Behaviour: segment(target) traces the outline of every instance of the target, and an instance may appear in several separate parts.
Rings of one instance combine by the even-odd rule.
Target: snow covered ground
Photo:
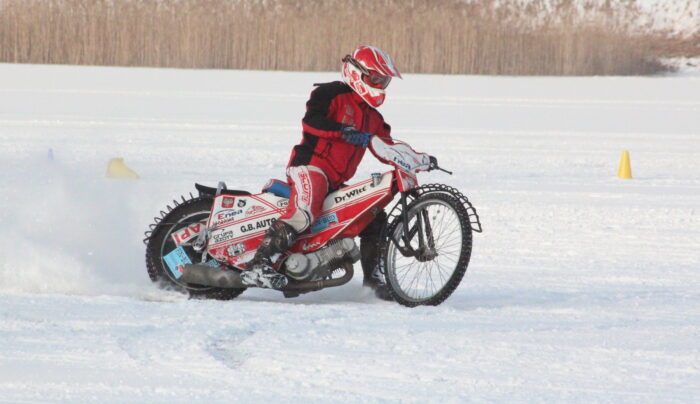
[[[336,73],[239,72],[12,65],[0,65],[0,247],[0,402],[268,402],[273,400],[295,402],[528,402],[691,403],[700,395],[700,76],[640,78],[530,78],[409,75],[393,83],[383,113],[394,129],[394,136],[436,156],[455,176],[430,172],[422,181],[454,184],[471,198],[482,218],[485,233],[475,235],[472,263],[462,285],[442,306],[411,309],[376,300],[361,288],[359,278],[342,287],[287,300],[273,291],[249,291],[231,302],[198,301],[158,290],[147,280],[141,237],[152,217],[171,199],[192,190],[195,181],[213,184],[218,180],[255,192],[270,177],[282,177],[290,148],[299,141],[304,104],[313,82],[336,80]],[[108,158],[120,157],[142,177],[134,181],[103,178]],[[615,178],[621,151],[630,150],[634,180]],[[357,178],[385,169],[368,155]]]

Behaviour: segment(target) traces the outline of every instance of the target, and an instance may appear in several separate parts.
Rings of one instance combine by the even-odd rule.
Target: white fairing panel
[[[419,153],[412,149],[408,144],[398,141],[390,143],[377,136],[373,136],[370,143],[370,147],[375,156],[386,163],[394,165],[404,171],[407,171],[414,175],[419,171],[427,171],[430,165],[430,159],[428,154],[423,153]]]
[[[278,197],[270,193],[263,193],[256,195],[220,195],[215,198],[212,213],[206,226],[211,230],[208,246],[209,254],[220,260],[225,260],[226,256],[238,256],[251,247],[245,244],[250,240],[261,236],[284,211],[289,203],[287,199]]]
[[[333,211],[356,203],[366,199],[367,197],[390,192],[393,176],[392,172],[382,174],[381,178],[376,184],[371,180],[366,180],[354,185],[346,187],[331,193],[325,199],[323,205],[323,211],[319,217],[323,216],[329,211]]]

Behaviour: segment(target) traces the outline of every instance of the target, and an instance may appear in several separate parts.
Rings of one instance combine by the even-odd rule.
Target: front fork
[[[432,227],[430,223],[427,211],[422,209],[416,213],[414,225],[409,229],[408,205],[406,193],[402,191],[400,199],[402,220],[404,228],[400,241],[393,236],[393,241],[403,256],[408,257],[414,257],[420,261],[428,261],[434,259],[437,255],[435,248],[435,244]],[[411,241],[418,234],[418,249],[412,248]]]

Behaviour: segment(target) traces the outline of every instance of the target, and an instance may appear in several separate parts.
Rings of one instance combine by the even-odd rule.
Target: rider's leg
[[[288,181],[291,188],[291,192],[288,206],[285,213],[278,219],[287,223],[298,233],[305,231],[313,222],[318,216],[322,209],[323,203],[329,189],[329,182],[322,170],[314,166],[298,166],[287,168]]]
[[[287,284],[287,278],[282,274],[276,271],[273,266],[272,257],[276,254],[284,252],[293,244],[296,234],[291,226],[284,222],[278,220],[271,225],[257,249],[254,258],[246,264],[247,270],[241,273],[241,278],[244,284],[252,286],[256,286],[275,289],[283,289]]]
[[[363,286],[369,287],[374,290],[377,297],[384,300],[393,300],[378,270],[379,249],[380,233],[386,221],[387,217],[386,212],[382,211],[377,214],[375,218],[359,235],[360,239],[361,264],[364,276],[363,282]]]
[[[299,166],[287,168],[288,180],[291,189],[290,200],[285,212],[267,231],[252,261],[247,264],[248,270],[242,273],[241,278],[246,284],[277,289],[282,289],[287,283],[287,278],[275,270],[272,265],[272,257],[276,254],[283,253],[294,244],[297,234],[302,232],[308,228],[321,211],[324,199],[328,190],[328,181],[324,173],[315,166]]]

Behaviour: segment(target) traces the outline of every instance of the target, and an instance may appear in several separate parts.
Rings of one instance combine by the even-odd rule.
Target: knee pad
[[[298,233],[305,231],[311,224],[312,219],[309,213],[302,209],[297,208],[291,217],[285,218],[279,220],[288,224]]]

